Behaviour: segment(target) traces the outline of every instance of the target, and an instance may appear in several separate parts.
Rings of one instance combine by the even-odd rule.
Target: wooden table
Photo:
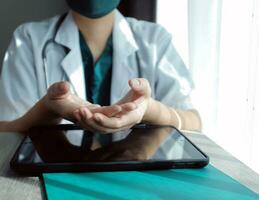
[[[12,133],[0,133],[0,200],[12,200],[16,199],[23,200],[41,200],[42,198],[40,183],[38,178],[27,178],[19,177],[12,172],[9,167],[9,162],[14,152],[21,140],[21,138],[18,134]],[[198,146],[205,152],[210,156],[211,164],[217,168],[230,176],[249,188],[255,192],[259,194],[259,175],[253,171],[248,167],[232,156],[205,136],[201,134],[186,133],[187,136]]]

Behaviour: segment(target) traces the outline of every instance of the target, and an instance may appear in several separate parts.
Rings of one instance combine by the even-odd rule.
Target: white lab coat
[[[171,35],[162,27],[156,24],[141,21],[131,18],[125,18],[116,10],[116,18],[113,31],[113,67],[112,72],[111,95],[110,99],[112,104],[116,102],[126,94],[129,89],[128,84],[128,80],[133,78],[140,77],[146,78],[150,82],[153,98],[173,107],[186,109],[191,108],[189,97],[193,84],[189,73],[172,43]],[[0,120],[12,120],[24,114],[30,108],[41,98],[45,95],[47,91],[42,56],[43,47],[49,39],[53,37],[59,16],[40,22],[26,23],[17,28],[14,33],[13,38],[4,58],[0,82]],[[51,43],[46,50],[47,60],[47,74],[50,84],[63,80],[70,81],[72,90],[80,97],[86,100],[85,82],[82,59],[80,49],[78,28],[74,22],[71,13],[68,14],[58,30],[55,40],[59,45]],[[64,47],[70,48],[70,52],[66,55]]]

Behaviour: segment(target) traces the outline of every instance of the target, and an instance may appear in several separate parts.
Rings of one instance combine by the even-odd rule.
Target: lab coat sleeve
[[[159,58],[156,67],[155,95],[155,99],[167,105],[175,108],[184,109],[192,109],[193,107],[190,99],[190,95],[192,90],[194,86],[190,73],[183,61],[179,55],[172,42],[172,36],[168,33],[164,34],[159,42],[157,53]]]
[[[33,57],[32,46],[31,42],[30,37],[26,30],[26,25],[21,25],[23,26],[18,27],[14,33],[13,37],[4,58],[0,80],[0,121],[7,120],[12,120],[17,118],[21,116],[29,110],[38,100],[37,84],[35,72],[35,66]]]

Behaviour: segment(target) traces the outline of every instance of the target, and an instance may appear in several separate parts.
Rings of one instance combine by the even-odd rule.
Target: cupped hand
[[[48,90],[47,94],[44,98],[44,107],[51,118],[63,118],[69,120],[73,122],[77,122],[77,117],[76,119],[75,111],[79,109],[83,109],[88,110],[91,114],[100,113],[105,116],[110,117],[114,116],[123,111],[123,113],[125,109],[130,109],[135,105],[129,104],[125,104],[121,106],[119,105],[108,106],[102,107],[99,105],[93,104],[89,102],[84,100],[73,94],[70,91],[69,83],[65,82],[60,82],[53,84]]]
[[[146,111],[148,107],[149,101],[151,97],[151,90],[148,80],[141,78],[137,78],[139,79],[134,79],[129,81],[130,91],[116,104],[113,106],[119,106],[124,109],[117,113],[112,116],[108,116],[103,113],[99,112],[91,113],[91,111],[85,107],[78,109],[74,112],[76,117],[78,121],[81,126],[96,132],[107,133],[112,133],[120,131],[126,130],[137,124],[141,122]]]

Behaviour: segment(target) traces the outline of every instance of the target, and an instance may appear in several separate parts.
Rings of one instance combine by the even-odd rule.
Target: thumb
[[[48,91],[48,95],[50,99],[54,100],[56,99],[60,99],[65,98],[68,94],[69,96],[70,91],[70,87],[68,82],[62,81],[64,82],[59,82],[55,83],[49,87]]]
[[[148,96],[150,92],[150,88],[149,84],[147,80],[143,78],[138,78],[130,80],[129,81],[129,85],[131,88],[133,90],[139,94],[139,95],[143,95]]]

